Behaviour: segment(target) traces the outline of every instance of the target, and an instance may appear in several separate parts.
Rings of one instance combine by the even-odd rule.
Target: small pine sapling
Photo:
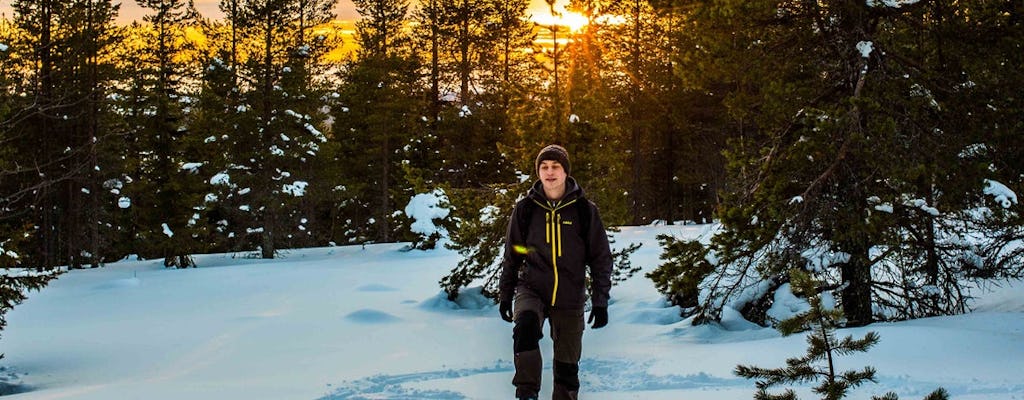
[[[781,394],[771,394],[767,390],[778,385],[797,384],[822,381],[812,389],[825,400],[836,400],[845,398],[849,390],[857,387],[868,381],[875,382],[875,369],[870,366],[840,373],[836,371],[835,360],[837,356],[867,351],[879,341],[879,335],[875,332],[868,332],[862,339],[855,339],[850,335],[838,341],[835,333],[843,318],[842,311],[824,306],[816,281],[807,272],[800,269],[794,269],[789,272],[793,294],[806,298],[810,305],[810,309],[780,323],[777,328],[785,336],[807,331],[807,353],[802,357],[787,359],[785,368],[765,368],[743,365],[737,366],[734,373],[742,377],[759,380],[755,383],[759,391],[753,396],[757,400],[797,400],[796,392],[788,388]],[[927,396],[925,400],[948,400],[948,392],[940,388]],[[875,397],[874,400],[899,400],[895,393],[888,393],[883,397]]]

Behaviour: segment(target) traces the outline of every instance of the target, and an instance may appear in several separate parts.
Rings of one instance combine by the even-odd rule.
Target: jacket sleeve
[[[519,269],[525,261],[525,255],[520,253],[515,250],[517,245],[521,247],[525,243],[525,239],[521,234],[522,230],[519,226],[517,215],[521,209],[518,202],[513,209],[510,218],[506,234],[499,280],[499,299],[502,301],[511,301],[514,295],[515,289],[517,285]]]
[[[609,241],[606,231],[596,206],[590,202],[591,220],[588,235],[589,242],[587,259],[591,280],[591,301],[593,306],[602,307],[607,307],[610,296],[611,280],[613,264]]]

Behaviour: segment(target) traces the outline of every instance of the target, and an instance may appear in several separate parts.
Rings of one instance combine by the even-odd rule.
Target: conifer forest
[[[13,12],[0,20],[0,267],[41,271],[97,267],[132,255],[180,268],[194,267],[194,254],[234,252],[270,259],[294,248],[393,242],[427,249],[438,239],[413,232],[404,209],[414,195],[442,191],[452,213],[437,223],[448,228],[451,246],[466,257],[440,284],[451,294],[481,278],[490,294],[512,204],[535,181],[534,158],[541,147],[554,143],[568,148],[575,177],[608,226],[720,223],[713,236],[696,243],[663,237],[665,264],[648,275],[684,313],[715,321],[728,306],[761,325],[775,323],[765,314],[773,290],[788,281],[793,267],[813,272],[823,291],[834,291],[849,324],[966,312],[970,286],[1024,276],[1024,223],[1016,194],[1024,192],[1024,1],[1007,0],[571,0],[565,8],[587,22],[573,25],[530,17],[529,0],[352,0],[361,18],[347,23],[335,17],[335,0],[220,0],[221,17],[201,16],[189,0],[134,0],[148,12],[130,25],[116,22],[119,10],[116,0],[9,0]],[[627,250],[617,256],[617,266],[629,273]]]

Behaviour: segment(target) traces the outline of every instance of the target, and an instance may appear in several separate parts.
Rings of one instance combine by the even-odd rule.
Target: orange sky
[[[133,20],[140,19],[146,12],[146,10],[138,6],[135,0],[122,0],[119,22],[129,22]],[[203,15],[209,17],[217,17],[220,13],[218,9],[219,0],[195,0],[196,6]],[[358,16],[355,12],[354,7],[350,0],[340,0],[335,12],[340,20],[350,20],[354,19]],[[532,0],[531,10],[534,15],[538,15],[542,14],[547,15],[548,11],[548,6],[545,0]],[[11,17],[11,0],[0,0],[0,13],[7,17]],[[569,0],[557,0],[556,9],[563,9]]]

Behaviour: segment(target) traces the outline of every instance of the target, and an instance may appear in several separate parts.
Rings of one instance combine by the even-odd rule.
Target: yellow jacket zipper
[[[562,241],[561,236],[562,230],[561,225],[561,216],[557,211],[575,202],[575,199],[564,204],[559,203],[555,203],[548,207],[538,203],[549,212],[545,214],[545,236],[546,242],[551,244],[551,258],[554,277],[553,287],[551,301],[551,307],[555,305],[559,283],[559,279],[557,261],[557,257],[562,256]]]

